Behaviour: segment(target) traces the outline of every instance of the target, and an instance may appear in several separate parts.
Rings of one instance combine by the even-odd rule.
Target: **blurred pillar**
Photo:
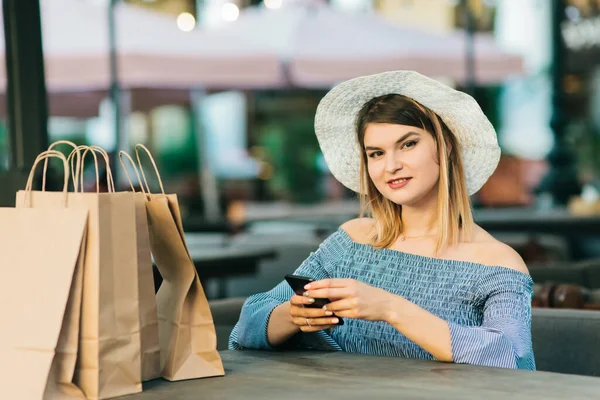
[[[39,1],[3,0],[3,9],[5,44],[5,56],[7,79],[7,117],[9,132],[9,171],[0,177],[0,205],[14,205],[15,191],[23,187],[24,177],[38,154],[48,147],[47,120],[47,104],[42,43],[42,38]]]
[[[224,216],[220,206],[221,202],[217,179],[210,167],[209,162],[209,146],[207,136],[207,130],[202,120],[202,113],[201,109],[203,100],[206,98],[206,92],[201,89],[192,89],[190,92],[190,111],[194,126],[194,131],[196,132],[199,155],[199,168],[200,188],[203,205],[204,217],[207,221],[214,222],[221,220]]]
[[[467,91],[471,96],[475,95],[476,78],[475,67],[475,58],[474,35],[475,33],[474,18],[472,10],[468,0],[461,0],[460,6],[461,8],[461,13],[464,19],[465,38],[466,44],[465,62],[466,68],[466,87]]]
[[[537,193],[550,197],[553,206],[565,206],[571,197],[580,193],[581,189],[577,176],[575,161],[566,139],[566,131],[568,120],[565,102],[565,94],[563,86],[565,67],[566,49],[561,30],[561,26],[565,17],[565,0],[552,0],[551,18],[552,46],[552,68],[551,72],[552,84],[552,115],[550,123],[554,136],[554,146],[548,156],[550,167],[548,174],[541,180]]]
[[[552,62],[551,17],[551,5],[550,1],[526,0],[497,0],[496,5],[494,26],[496,42],[506,51],[519,55],[523,58],[526,74],[503,82],[500,97],[499,111],[502,117],[498,132],[498,138],[504,151],[520,158],[531,160],[546,160],[554,142],[554,136],[549,122],[552,114],[551,105],[552,90],[549,70]]]
[[[112,171],[114,182],[120,182],[120,173],[119,166],[117,162],[118,154],[119,150],[129,151],[129,147],[122,147],[124,140],[122,133],[121,89],[118,77],[118,66],[117,53],[115,11],[116,6],[119,0],[110,0],[108,8],[109,53],[110,75],[110,96],[114,114],[114,130],[116,147],[114,155],[110,158],[110,167]]]
[[[200,23],[202,20],[202,16],[204,9],[205,5],[205,1],[203,0],[195,0],[194,4],[195,6],[195,16],[197,24],[196,26],[200,25]]]
[[[201,109],[203,100],[206,98],[206,91],[198,88],[190,90],[190,110],[192,119],[197,137],[199,156],[199,167],[200,189],[203,205],[203,209],[204,217],[207,221],[214,222],[221,220],[224,216],[221,207],[221,199],[217,179],[209,164],[207,132],[203,122]],[[207,5],[205,0],[195,0],[195,15],[197,23],[196,28],[205,18],[204,14]]]

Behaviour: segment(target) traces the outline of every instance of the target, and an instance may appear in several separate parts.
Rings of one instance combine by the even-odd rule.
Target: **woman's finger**
[[[327,288],[311,290],[307,290],[303,295],[308,298],[314,298],[312,299],[322,298],[329,299],[336,298],[336,299],[349,297],[352,293],[350,288],[345,287],[343,288]]]
[[[324,325],[316,326],[312,325],[314,326],[302,326],[300,327],[301,331],[307,333],[316,332],[318,331],[330,329],[334,327],[336,325]]]
[[[343,278],[330,278],[324,279],[318,281],[314,281],[306,285],[304,289],[315,289],[330,288],[336,287],[338,288],[347,287],[353,283],[353,279]]]
[[[312,308],[298,307],[292,305],[290,308],[290,314],[292,317],[315,318],[325,317],[334,315],[331,311],[324,310],[321,308]]]
[[[339,311],[341,311],[350,310],[356,308],[356,298],[351,297],[353,298],[347,298],[332,302],[324,306],[324,310],[326,310],[336,312],[337,315]]]
[[[313,327],[315,326],[320,327],[328,325],[336,325],[339,321],[338,317],[318,318],[308,318],[296,317],[292,319],[295,325],[302,327],[304,326]]]
[[[361,319],[361,317],[358,311],[356,308],[350,308],[352,309],[348,309],[334,312],[334,315],[341,318],[357,319]]]
[[[303,296],[301,296],[295,295],[290,298],[290,303],[293,305],[301,306],[302,305],[309,305],[314,303],[316,299]]]

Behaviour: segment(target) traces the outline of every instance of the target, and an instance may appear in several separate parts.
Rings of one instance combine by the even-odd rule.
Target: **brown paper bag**
[[[135,202],[135,207],[137,262],[140,333],[141,375],[142,382],[160,377],[160,350],[158,332],[158,322],[150,246],[145,203],[146,199],[144,193],[136,193],[132,183],[129,178]],[[84,150],[83,159],[90,150],[99,152],[103,157],[107,166],[110,166],[108,155],[104,149],[98,146],[80,146],[75,149]],[[111,170],[107,167],[107,185],[110,192],[115,192],[115,185]],[[81,178],[81,190],[83,190],[83,170],[81,170],[81,177],[74,179],[74,185],[78,184]],[[77,161],[76,165],[80,165],[79,154],[76,158],[72,156],[71,167],[73,171],[72,159]],[[98,176],[95,187],[99,187]],[[120,153],[121,164],[123,164],[122,157]],[[133,160],[127,155],[134,166]]]
[[[135,201],[136,236],[138,285],[140,331],[141,375],[142,382],[160,377],[160,351],[158,327],[158,322],[150,246],[145,202],[146,198],[145,193],[136,193],[130,178],[129,179]],[[85,151],[82,157],[84,159],[88,151],[98,151],[104,158],[106,165],[110,166],[108,155],[104,149],[98,146],[81,146],[77,148]],[[107,185],[110,192],[115,192],[115,185],[111,170],[107,168]],[[81,178],[81,187],[83,191],[83,175],[73,181],[76,186]],[[122,152],[127,156],[135,168],[135,163],[126,153]],[[77,155],[77,166],[81,163]],[[135,172],[140,182],[139,173]],[[120,159],[123,166],[122,153]],[[99,186],[98,180],[95,187]]]
[[[151,249],[158,269],[164,279],[156,296],[159,324],[159,334],[161,349],[161,361],[162,377],[171,381],[205,377],[224,376],[224,371],[221,359],[216,347],[216,334],[210,308],[193,262],[186,246],[177,196],[173,194],[166,195],[155,163],[148,149],[141,145],[136,145],[136,153],[138,162],[146,187],[146,192],[150,193],[140,160],[138,151],[139,147],[146,151],[156,171],[162,194],[149,194],[146,205],[149,225]]]
[[[161,376],[160,361],[160,352],[158,322],[151,254],[146,207],[146,196],[135,163],[126,152],[121,151],[118,156],[134,193],[136,210],[136,223],[138,259],[139,312],[140,319],[141,349],[142,381],[152,380]],[[123,161],[123,156],[127,157],[132,165],[142,192],[135,194],[135,188]]]
[[[62,158],[64,168],[64,192],[60,194],[62,207],[52,210],[28,208],[28,196],[24,197],[20,208],[0,208],[0,264],[3,268],[3,280],[5,284],[0,292],[0,313],[6,323],[0,331],[0,399],[84,399],[84,394],[74,383],[74,374],[78,350],[78,345],[85,241],[88,215],[85,209],[67,209],[66,205],[69,176],[66,158],[55,150],[38,155],[31,171],[26,190],[30,192],[35,169],[39,162],[50,157]]]
[[[69,193],[67,197],[68,208],[88,210],[88,232],[84,270],[80,342],[75,377],[75,382],[82,388],[88,399],[104,399],[141,392],[140,335],[139,330],[135,199],[131,193]],[[59,208],[63,193],[34,191],[29,194],[32,208]],[[21,204],[25,193],[21,191],[17,194],[17,204]],[[96,151],[90,151],[94,158]],[[96,180],[99,180],[96,167]]]

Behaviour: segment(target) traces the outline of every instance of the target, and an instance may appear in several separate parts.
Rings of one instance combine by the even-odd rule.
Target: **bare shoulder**
[[[519,254],[511,247],[495,239],[493,244],[492,242],[487,249],[488,253],[487,257],[489,258],[486,264],[502,266],[508,268],[527,274],[529,274],[527,266]]]
[[[357,219],[350,220],[341,225],[341,227],[348,235],[354,241],[358,243],[369,243],[375,231],[374,232],[375,221],[371,218],[355,218]]]
[[[473,236],[473,244],[477,250],[477,254],[481,264],[501,266],[515,270],[527,274],[529,274],[528,268],[520,255],[510,246],[498,240],[481,228],[477,226]]]

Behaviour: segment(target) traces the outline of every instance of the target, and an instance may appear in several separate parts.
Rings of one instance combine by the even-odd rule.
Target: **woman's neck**
[[[428,202],[428,204],[424,204],[414,207],[408,206],[402,206],[402,211],[403,235],[406,237],[419,237],[433,235],[437,235],[439,222],[438,217],[437,202]]]

